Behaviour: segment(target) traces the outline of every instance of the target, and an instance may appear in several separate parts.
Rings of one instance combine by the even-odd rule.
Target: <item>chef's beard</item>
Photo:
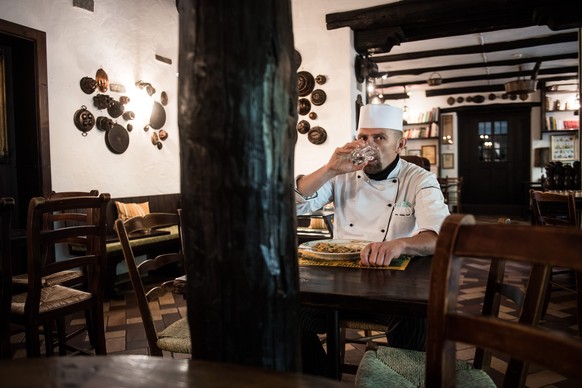
[[[382,171],[382,165],[380,161],[376,159],[371,161],[365,166],[363,170],[366,174],[370,175],[371,174],[376,174]]]

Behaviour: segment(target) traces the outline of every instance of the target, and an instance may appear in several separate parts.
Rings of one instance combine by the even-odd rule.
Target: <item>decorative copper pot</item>
[[[83,77],[80,81],[80,87],[83,92],[87,94],[91,94],[95,91],[97,87],[97,83],[93,78],[87,77]]]
[[[86,136],[88,131],[89,131],[94,127],[95,123],[95,119],[93,114],[88,110],[86,106],[82,105],[80,109],[75,112],[74,117],[74,124],[79,130],[83,132],[82,136]]]

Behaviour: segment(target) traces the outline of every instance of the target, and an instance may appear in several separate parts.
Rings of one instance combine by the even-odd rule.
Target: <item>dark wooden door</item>
[[[5,102],[0,108],[5,110],[8,144],[7,154],[0,159],[0,196],[14,197],[16,204],[16,209],[13,221],[13,227],[18,229],[25,228],[28,203],[32,197],[46,195],[51,191],[51,179],[47,81],[46,33],[0,19],[0,53],[3,62],[2,73]]]
[[[511,107],[490,107],[458,113],[459,161],[459,175],[464,178],[463,195],[463,212],[478,214],[524,215],[528,205],[525,187],[530,178],[530,107]]]

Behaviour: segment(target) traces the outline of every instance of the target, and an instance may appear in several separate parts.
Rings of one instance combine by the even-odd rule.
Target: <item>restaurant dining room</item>
[[[568,0],[500,1],[361,0],[357,1],[257,0],[252,2],[191,0],[5,0],[0,3],[0,382],[1,387],[156,387],[160,386],[217,387],[577,387],[582,384],[582,258],[579,97],[582,12]]]

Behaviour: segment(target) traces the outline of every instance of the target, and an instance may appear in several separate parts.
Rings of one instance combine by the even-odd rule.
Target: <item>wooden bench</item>
[[[117,273],[117,267],[124,259],[119,240],[113,226],[118,216],[117,208],[115,202],[117,201],[125,203],[138,203],[149,202],[149,208],[151,213],[157,212],[176,213],[180,206],[180,200],[181,196],[178,192],[174,194],[164,194],[130,197],[112,198],[108,204],[106,213],[107,217],[107,263],[105,293],[106,297],[112,298],[117,296],[116,284],[121,283]],[[173,227],[146,233],[142,236],[136,236],[131,239],[131,244],[136,255],[155,255],[159,252],[167,251],[171,249],[180,250],[179,232],[177,227]]]

